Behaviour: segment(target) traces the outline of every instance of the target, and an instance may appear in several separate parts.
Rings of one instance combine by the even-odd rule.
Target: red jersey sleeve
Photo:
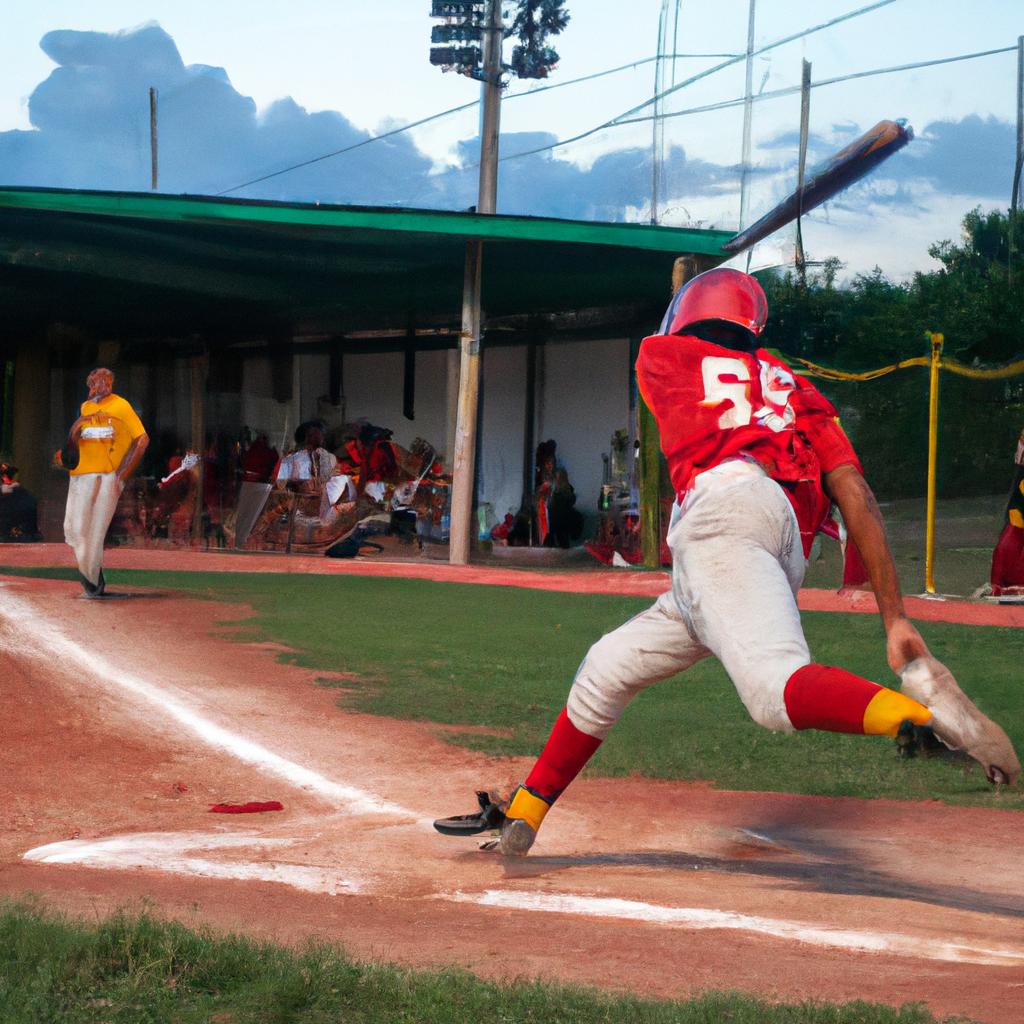
[[[862,472],[862,468],[854,449],[836,417],[823,423],[815,436],[811,438],[811,442],[818,457],[822,472],[828,473],[842,465],[850,464]]]
[[[861,464],[852,445],[840,424],[836,410],[806,378],[796,376],[797,390],[793,403],[796,413],[796,428],[809,442],[815,453],[822,473],[828,473],[842,465],[850,464],[862,472]]]

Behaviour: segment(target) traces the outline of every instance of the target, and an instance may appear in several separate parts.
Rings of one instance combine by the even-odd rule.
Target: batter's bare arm
[[[823,480],[826,491],[840,509],[851,540],[859,551],[872,584],[887,636],[887,655],[890,666],[897,674],[907,662],[928,654],[928,649],[916,628],[906,617],[896,569],[886,536],[882,517],[872,490],[856,467],[847,463],[824,475]]]
[[[120,481],[124,483],[137,466],[149,444],[148,434],[144,433],[133,439],[130,446],[117,470],[117,475]]]

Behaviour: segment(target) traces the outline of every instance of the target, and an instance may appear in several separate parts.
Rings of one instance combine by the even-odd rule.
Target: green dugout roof
[[[8,330],[31,331],[57,321],[116,337],[209,335],[219,337],[458,326],[461,310],[465,241],[484,239],[483,306],[488,317],[627,307],[659,315],[667,300],[674,257],[695,253],[715,261],[727,258],[720,248],[732,232],[498,215],[254,201],[142,193],[0,188],[0,311]]]

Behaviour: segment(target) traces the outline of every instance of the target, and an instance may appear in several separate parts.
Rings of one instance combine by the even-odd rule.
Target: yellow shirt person
[[[72,476],[93,473],[110,473],[118,470],[133,441],[146,433],[142,423],[128,401],[112,393],[97,401],[87,400],[81,404],[81,415],[87,422],[83,425],[79,440],[79,464],[71,472]]]
[[[74,551],[84,592],[87,597],[101,597],[105,589],[102,567],[104,541],[126,479],[137,466],[148,444],[148,436],[138,416],[126,400],[113,393],[114,376],[107,368],[96,368],[87,378],[88,398],[81,406],[81,414],[69,432],[68,443],[78,447],[78,463],[70,472],[68,496],[64,524],[65,541]]]

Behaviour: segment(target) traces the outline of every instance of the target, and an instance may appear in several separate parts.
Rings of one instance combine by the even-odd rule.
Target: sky
[[[0,184],[140,190],[149,189],[148,87],[159,89],[161,191],[294,200],[465,209],[476,202],[478,113],[475,108],[243,189],[235,186],[480,97],[477,83],[429,64],[430,0],[219,0],[214,4],[192,0],[37,0],[10,13],[0,43]],[[688,115],[683,110],[740,98],[745,90],[743,60],[676,91],[663,103],[664,144],[655,150],[651,120],[597,131],[585,139],[529,156],[515,155],[587,132],[648,101],[654,92],[660,14],[667,7],[667,51],[682,54],[741,54],[746,48],[750,0],[569,0],[570,24],[553,42],[563,58],[547,82],[510,82],[503,104],[498,212],[594,219],[651,221],[652,152],[661,153],[665,184],[656,213],[659,223],[735,229],[739,226],[742,107]],[[804,241],[811,259],[840,258],[846,277],[878,267],[895,280],[935,266],[928,245],[957,235],[966,211],[1009,206],[1016,132],[1016,51],[814,88],[811,99],[809,165],[825,157],[883,118],[908,118],[917,138],[867,179],[804,219]],[[801,60],[811,61],[814,82],[877,69],[1015,46],[1024,28],[1024,0],[897,0],[754,57],[753,90],[768,93],[800,84]],[[800,97],[794,94],[754,103],[746,222],[766,211],[795,187]],[[756,0],[755,49],[869,5],[870,0]],[[791,228],[757,247],[751,266],[786,264],[794,259]],[[663,68],[664,84],[679,83],[727,58],[683,55]],[[627,71],[531,95],[524,94],[629,63]]]

